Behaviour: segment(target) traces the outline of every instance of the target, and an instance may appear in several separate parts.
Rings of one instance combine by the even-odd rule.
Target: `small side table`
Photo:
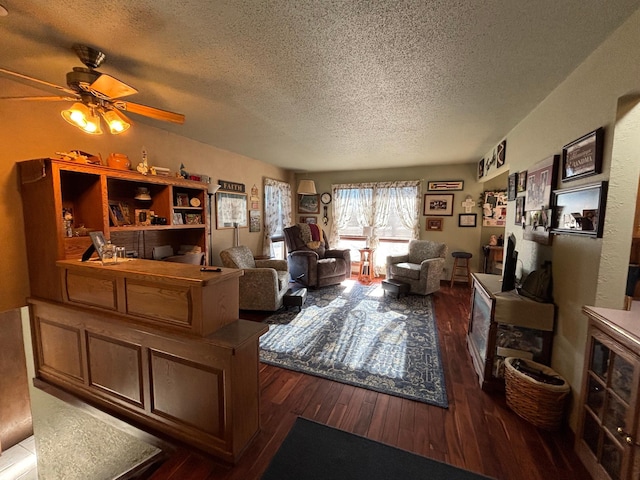
[[[359,249],[360,255],[360,259],[358,271],[358,281],[365,283],[372,283],[374,276],[375,278],[374,265],[374,255],[375,249],[367,248]]]

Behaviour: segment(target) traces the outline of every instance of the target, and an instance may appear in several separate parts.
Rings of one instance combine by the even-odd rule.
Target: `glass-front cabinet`
[[[640,454],[637,443],[638,425],[638,389],[640,374],[640,358],[635,352],[640,351],[640,345],[632,342],[633,336],[621,330],[595,313],[608,310],[585,307],[584,311],[589,316],[590,322],[580,406],[578,433],[576,437],[576,451],[593,476],[598,479],[640,479]],[[631,316],[630,312],[612,310],[618,315]]]
[[[468,349],[481,386],[485,390],[504,390],[504,362],[507,357],[514,356],[531,360],[548,365],[550,360],[551,344],[554,325],[554,305],[541,303],[519,296],[516,291],[501,292],[501,278],[496,275],[472,273],[473,287],[467,341]]]

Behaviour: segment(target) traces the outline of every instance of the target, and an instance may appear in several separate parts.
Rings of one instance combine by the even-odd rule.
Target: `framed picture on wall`
[[[299,194],[298,197],[298,213],[318,214],[320,212],[319,207],[319,195],[315,194],[310,195],[304,194]]]
[[[453,208],[454,194],[424,194],[424,210],[423,214],[426,216],[434,215],[435,216],[453,216]]]
[[[556,184],[556,178],[557,166],[559,159],[559,155],[553,155],[536,164],[528,170],[526,185],[526,194],[525,211],[536,211],[548,209],[551,203],[552,192]]]
[[[515,219],[514,221],[515,225],[524,225],[525,218],[524,215],[524,210],[525,198],[522,196],[516,198],[516,202]]]
[[[476,227],[477,225],[477,214],[475,213],[465,213],[463,214],[459,214],[459,219],[458,226],[461,227]]]
[[[431,217],[433,218],[428,218],[426,221],[426,230],[429,231],[442,231],[443,229],[443,218],[439,218]]]
[[[526,192],[527,171],[522,171],[518,173],[517,193],[521,193]]]
[[[508,191],[507,198],[508,196],[508,201],[512,201],[516,199],[517,191],[517,186],[518,174],[514,173],[508,176]]]
[[[604,129],[601,127],[591,132],[563,147],[562,154],[562,181],[564,182],[601,173],[602,167],[603,143]]]
[[[464,190],[464,181],[460,180],[455,181],[429,181],[427,184],[427,191],[457,191]]]
[[[249,215],[250,220],[249,227],[249,231],[252,232],[260,232],[261,230],[260,223],[261,225],[261,211],[257,210],[250,210]]]
[[[248,227],[247,202],[247,193],[216,192],[216,229],[234,228],[236,223],[239,227]]]

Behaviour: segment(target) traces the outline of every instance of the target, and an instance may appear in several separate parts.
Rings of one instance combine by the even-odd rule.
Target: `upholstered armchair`
[[[239,278],[239,309],[246,310],[277,311],[282,305],[284,296],[289,287],[289,276],[286,260],[255,260],[251,250],[245,246],[239,246],[220,251],[223,267],[243,269],[245,274]]]
[[[300,223],[284,229],[285,241],[287,246],[289,270],[292,279],[308,287],[320,287],[340,283],[350,276],[351,262],[349,250],[330,249],[326,235],[319,226]]]
[[[446,259],[447,245],[427,240],[412,240],[409,244],[408,254],[387,256],[386,265],[386,278],[396,280],[408,284],[410,288],[410,293],[425,295],[431,294],[440,288],[440,281]]]

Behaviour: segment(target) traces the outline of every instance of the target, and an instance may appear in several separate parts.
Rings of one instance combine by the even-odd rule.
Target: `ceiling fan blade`
[[[96,93],[100,94],[99,97],[108,97],[105,99],[111,99],[118,98],[138,93],[138,90],[111,76],[103,73],[90,85],[89,89],[92,93]]]
[[[0,68],[0,73],[2,73],[23,79],[28,80],[32,82],[47,86],[66,93],[74,95],[77,93],[75,91],[68,88],[45,81],[38,79],[16,72]]]
[[[79,99],[78,97],[52,96],[14,96],[12,97],[0,97],[0,100],[8,100],[29,101],[78,101]]]
[[[116,108],[129,112],[145,116],[159,120],[166,121],[179,124],[183,124],[185,120],[185,116],[184,115],[156,108],[130,102],[122,101],[115,101],[113,103]]]

